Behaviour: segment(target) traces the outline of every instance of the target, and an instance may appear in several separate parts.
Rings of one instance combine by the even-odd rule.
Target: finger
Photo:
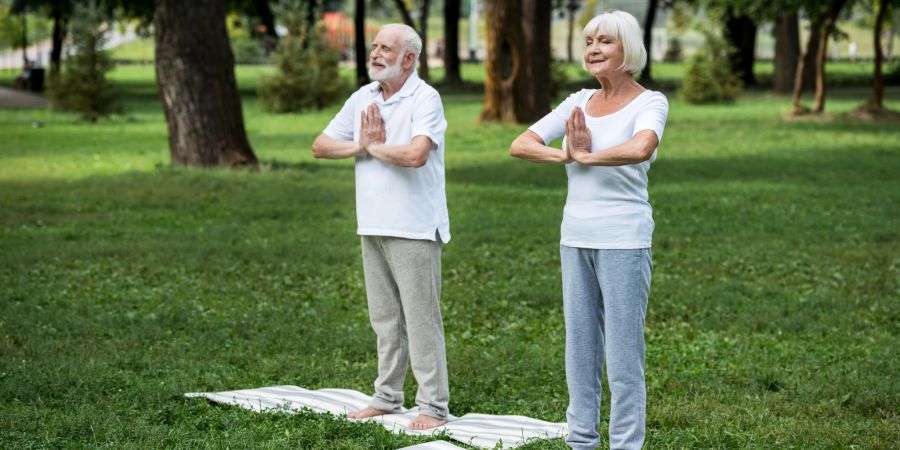
[[[368,115],[366,111],[365,110],[361,112],[361,124],[363,128],[363,129],[367,129],[369,124],[368,123]]]
[[[585,120],[583,110],[579,107],[580,108],[576,108],[576,112],[575,125],[578,130],[583,129],[585,126]]]

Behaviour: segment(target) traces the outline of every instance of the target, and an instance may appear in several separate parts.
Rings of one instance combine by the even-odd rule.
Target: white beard
[[[377,73],[375,73],[371,65],[368,69],[368,74],[371,79],[375,81],[382,81],[389,80],[397,78],[401,75],[402,71],[401,65],[399,61],[393,65],[386,66],[382,70]]]

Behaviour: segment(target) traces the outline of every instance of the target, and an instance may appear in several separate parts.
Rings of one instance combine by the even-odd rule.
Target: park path
[[[45,107],[49,104],[43,97],[26,92],[0,87],[0,109],[23,108],[38,108]]]

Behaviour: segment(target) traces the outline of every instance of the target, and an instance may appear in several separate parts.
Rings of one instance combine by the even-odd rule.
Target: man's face
[[[369,67],[368,72],[370,78],[376,81],[382,81],[395,79],[400,77],[403,71],[402,63],[405,55],[400,38],[400,33],[395,30],[382,30],[377,35],[373,42],[369,57]]]

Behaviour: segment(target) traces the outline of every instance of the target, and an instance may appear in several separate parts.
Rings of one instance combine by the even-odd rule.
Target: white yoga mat
[[[378,422],[391,432],[426,436],[444,431],[454,440],[470,445],[483,448],[494,448],[498,444],[505,449],[517,447],[536,439],[564,437],[567,433],[566,423],[552,423],[523,416],[478,414],[472,413],[460,417],[450,416],[448,423],[443,426],[427,430],[413,430],[406,427],[418,414],[416,407],[397,414],[378,416],[363,420]],[[358,391],[343,389],[329,389],[309,390],[295,386],[273,386],[263,388],[207,393],[186,393],[185,397],[202,397],[217,403],[234,405],[257,411],[268,411],[272,410],[295,411],[307,408],[317,412],[328,413],[339,416],[366,407],[371,397]],[[407,448],[412,449],[450,449],[455,447],[450,444],[433,442]]]

